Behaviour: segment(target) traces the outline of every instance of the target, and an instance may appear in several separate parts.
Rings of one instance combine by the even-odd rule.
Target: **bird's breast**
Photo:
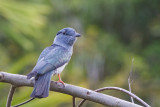
[[[56,74],[60,74],[63,70],[67,64],[66,62],[65,64],[61,66],[56,69]]]

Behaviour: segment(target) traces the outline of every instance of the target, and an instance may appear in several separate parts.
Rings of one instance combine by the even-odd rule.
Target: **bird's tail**
[[[48,97],[49,93],[49,90],[51,81],[52,73],[54,72],[48,72],[42,75],[37,75],[35,78],[35,80],[34,89],[31,95],[31,97],[41,98]]]

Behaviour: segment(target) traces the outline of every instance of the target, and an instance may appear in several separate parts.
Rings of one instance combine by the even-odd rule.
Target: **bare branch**
[[[72,99],[73,107],[75,107],[76,103],[75,101],[75,97],[73,95]]]
[[[36,98],[30,98],[30,99],[22,103],[12,106],[13,107],[18,107],[27,103],[35,99]]]
[[[128,79],[129,90],[131,93],[131,84],[129,80]],[[133,97],[131,95],[131,102],[134,103]]]
[[[114,97],[100,93],[84,88],[68,84],[67,85],[66,83],[64,88],[59,88],[59,86],[53,81],[51,81],[51,85],[50,90],[53,91],[54,91],[67,94],[72,96],[77,97],[84,99],[101,104],[110,106],[115,107],[141,107],[140,105],[134,104],[130,102]],[[22,75],[12,74],[4,72],[0,72],[0,81],[3,82],[12,84],[18,86],[26,86],[33,87],[34,81],[30,80],[28,80],[27,81],[26,76]]]
[[[129,95],[136,99],[138,101],[146,107],[151,107],[149,105],[137,96],[136,95],[132,93],[127,90],[117,87],[106,87],[98,89],[97,89],[94,91],[99,92],[106,90],[115,90],[120,91]],[[78,105],[78,107],[82,106],[82,105],[85,101],[85,99],[83,99]]]
[[[131,85],[133,81],[133,65],[134,59],[133,57],[131,67],[131,71],[130,71],[128,79],[129,90],[131,93]],[[133,97],[131,95],[131,100],[133,104],[134,102]]]
[[[10,107],[11,105],[11,104],[13,97],[16,87],[17,86],[12,85],[11,86],[8,96],[7,100],[6,107]]]
[[[83,99],[77,106],[77,107],[81,107],[86,100],[87,99]]]

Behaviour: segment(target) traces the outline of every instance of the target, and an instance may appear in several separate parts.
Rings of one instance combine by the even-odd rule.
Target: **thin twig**
[[[8,95],[6,107],[10,107],[11,105],[11,104],[13,97],[16,87],[17,86],[11,85],[11,87]]]
[[[87,99],[83,99],[77,106],[77,107],[81,107],[86,100]]]
[[[72,99],[73,107],[75,107],[76,103],[75,101],[75,97],[73,95]]]
[[[136,99],[138,101],[146,107],[151,107],[149,105],[137,96],[134,94],[130,92],[129,91],[122,88],[116,87],[103,87],[105,88],[100,88],[95,90],[96,92],[100,92],[106,90],[115,90],[120,91],[129,95]],[[85,102],[85,99],[83,99],[78,105],[78,107],[81,107],[84,102]]]
[[[130,71],[128,79],[129,90],[131,93],[131,85],[133,81],[133,77],[132,79],[133,75],[133,65],[134,59],[133,57],[131,67],[131,71]],[[134,103],[133,97],[131,96],[130,96],[132,104],[133,103]]]
[[[22,103],[12,106],[13,107],[18,107],[27,103],[35,99],[36,98],[30,98],[30,99]]]
[[[129,90],[131,93],[131,86],[130,81],[128,81],[129,86]],[[134,100],[132,96],[130,96],[132,104],[133,102],[134,104]]]

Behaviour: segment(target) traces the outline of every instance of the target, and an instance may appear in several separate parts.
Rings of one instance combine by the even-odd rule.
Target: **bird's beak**
[[[78,33],[75,34],[76,37],[80,37],[81,35]]]

